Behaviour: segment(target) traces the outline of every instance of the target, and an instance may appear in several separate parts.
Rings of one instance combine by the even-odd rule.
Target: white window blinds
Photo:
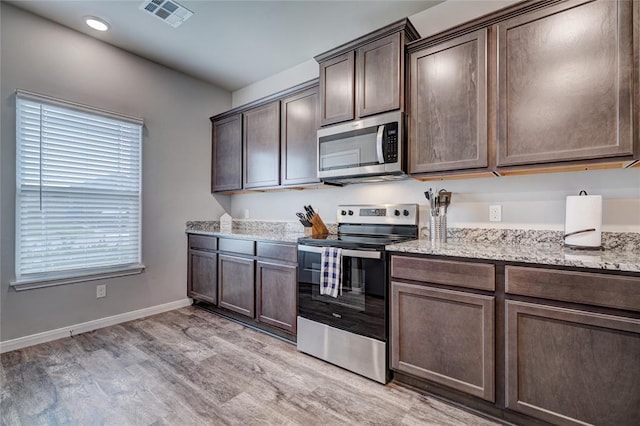
[[[72,104],[17,92],[16,116],[17,157],[16,178],[16,282],[59,277],[72,277],[121,270],[141,265],[141,151],[142,123]]]

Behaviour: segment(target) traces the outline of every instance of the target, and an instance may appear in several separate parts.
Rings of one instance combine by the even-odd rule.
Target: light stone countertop
[[[432,244],[429,239],[423,237],[418,240],[385,246],[388,251],[398,253],[407,253],[512,262],[630,272],[640,272],[640,233],[603,233],[604,250],[595,251],[570,249],[562,246],[561,241],[562,231],[508,230],[454,228],[449,230],[449,242]],[[271,241],[295,244],[299,238],[304,236],[302,228],[296,221],[254,221],[250,220],[238,221],[234,220],[232,232],[220,232],[218,221],[188,221],[186,233],[253,240]],[[330,231],[335,233],[335,225],[329,225]]]
[[[615,271],[640,272],[640,251],[616,249],[608,249],[597,251],[570,249],[558,244],[546,244],[542,243],[530,245],[506,244],[498,242],[489,243],[485,242],[453,241],[446,243],[438,243],[432,244],[428,238],[385,246],[388,251],[398,253],[407,253],[479,259],[572,267],[601,269]]]

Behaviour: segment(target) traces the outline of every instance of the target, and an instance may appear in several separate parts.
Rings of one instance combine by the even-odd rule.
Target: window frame
[[[15,255],[15,279],[9,284],[17,291],[50,286],[111,278],[142,273],[145,269],[142,259],[142,178],[144,123],[142,119],[48,96],[18,89],[15,93],[16,131],[15,137],[16,147],[15,194],[14,198],[15,206],[15,239],[14,243]],[[128,123],[139,127],[138,151],[137,204],[137,241],[134,240],[134,248],[137,242],[137,262],[105,266],[91,267],[83,267],[80,263],[77,268],[54,271],[20,274],[21,269],[20,262],[20,233],[26,229],[21,226],[20,196],[21,172],[21,145],[19,124],[21,111],[18,104],[22,100],[38,103],[94,116]],[[73,190],[67,192],[73,193]]]

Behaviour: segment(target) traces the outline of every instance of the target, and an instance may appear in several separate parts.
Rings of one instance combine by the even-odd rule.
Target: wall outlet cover
[[[498,222],[502,221],[502,206],[500,205],[490,205],[489,208],[489,220],[492,222]]]
[[[106,285],[102,284],[104,285],[97,285],[96,288],[96,298],[101,298],[106,297]]]

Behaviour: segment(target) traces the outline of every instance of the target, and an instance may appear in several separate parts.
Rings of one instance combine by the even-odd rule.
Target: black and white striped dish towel
[[[342,271],[341,259],[342,255],[342,249],[334,247],[323,247],[321,257],[320,291],[320,295],[327,295],[335,298],[342,293],[341,273]]]

